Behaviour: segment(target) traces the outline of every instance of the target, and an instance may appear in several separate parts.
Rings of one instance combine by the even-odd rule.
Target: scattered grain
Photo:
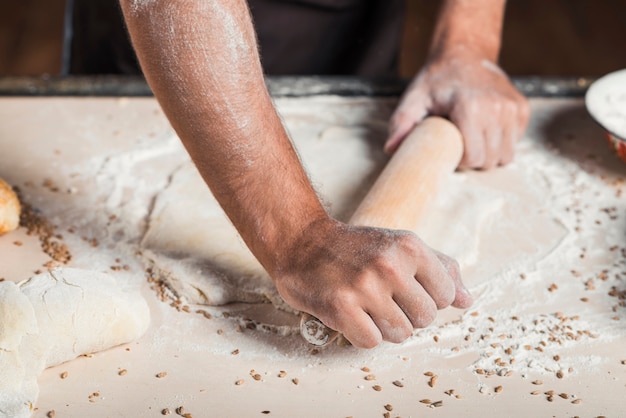
[[[443,405],[443,401],[439,400],[440,401],[436,401],[431,404],[431,406],[437,408],[437,407],[441,407]]]
[[[419,401],[421,403],[430,405],[432,403],[430,399],[423,399]]]
[[[373,388],[371,389],[374,389],[376,391],[381,391],[382,389],[383,388],[379,385],[375,385],[371,387]]]
[[[167,376],[167,372],[160,372],[155,375],[158,378],[163,378]]]
[[[573,404],[580,404],[582,401],[582,399],[578,398],[573,400],[570,402]]]
[[[494,389],[495,393],[499,393],[502,392],[503,388],[502,386],[496,386]]]
[[[47,417],[48,418],[54,418],[56,417],[56,413],[55,410],[51,410],[49,411],[48,411],[46,415]]]
[[[294,378],[293,377],[292,382],[294,385],[298,385],[299,384],[299,380],[298,378]]]
[[[122,376],[127,374],[127,369],[122,369],[118,371],[118,375]]]
[[[401,381],[397,380],[396,380],[392,382],[393,385],[397,387],[402,387],[400,388],[404,387],[403,383]]]
[[[168,408],[164,408],[161,412],[162,415],[170,415],[171,413],[170,409]]]
[[[374,380],[376,379],[375,375],[371,374],[364,376],[365,381],[366,380],[369,381]]]
[[[391,411],[393,410],[393,406],[391,404],[388,404],[384,405],[384,407],[387,411]]]
[[[428,383],[428,384],[430,387],[434,387],[436,384],[438,380],[438,376],[437,375],[433,375]]]
[[[287,377],[285,376],[287,375],[286,371],[282,370],[278,373],[278,377],[281,378]]]
[[[532,382],[532,384],[537,385],[541,385],[544,383],[540,380],[536,380]]]
[[[67,371],[63,371],[60,375],[61,380],[62,379],[66,379],[68,377],[68,373]]]
[[[235,385],[239,386],[242,385],[243,385],[244,381],[244,379],[240,379],[236,381],[235,380]]]

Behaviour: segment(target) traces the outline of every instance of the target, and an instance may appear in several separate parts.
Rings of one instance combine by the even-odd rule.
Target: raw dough
[[[15,193],[10,186],[0,178],[0,235],[10,232],[19,227],[20,211],[21,210],[19,201]]]
[[[9,281],[0,282],[0,417],[27,417],[31,415],[38,393],[37,378],[44,369],[75,358],[80,355],[99,351],[139,338],[149,326],[149,311],[146,301],[137,293],[126,290],[110,276],[97,272],[66,268],[59,268],[33,277],[17,284]]]

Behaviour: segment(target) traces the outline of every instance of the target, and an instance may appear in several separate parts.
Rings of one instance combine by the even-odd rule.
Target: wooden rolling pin
[[[446,119],[432,116],[427,118],[416,127],[401,144],[351,218],[349,223],[354,225],[379,227],[415,231],[429,203],[433,201],[444,177],[453,173],[459,163],[463,153],[463,145],[461,133],[456,126]],[[306,341],[317,346],[327,346],[338,337],[339,333],[327,327],[318,319],[304,312],[301,317],[300,332]]]

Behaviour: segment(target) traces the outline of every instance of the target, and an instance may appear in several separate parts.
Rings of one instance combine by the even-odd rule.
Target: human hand
[[[385,152],[393,153],[410,131],[428,115],[447,116],[460,130],[464,139],[464,154],[459,167],[464,168],[488,169],[511,162],[514,155],[514,147],[527,125],[530,111],[527,100],[512,84],[504,72],[495,64],[470,51],[457,50],[430,60],[423,68],[408,87],[390,121],[389,135],[385,145]]]
[[[314,315],[327,326],[340,332],[356,347],[371,348],[379,344],[382,340],[398,343],[408,338],[414,329],[426,327],[435,319],[437,310],[451,305],[460,308],[468,308],[472,302],[471,296],[462,283],[456,261],[431,249],[411,232],[376,228],[349,226],[330,219],[314,222],[303,234],[301,238],[282,259],[282,267],[273,274],[278,291],[287,303],[296,309]]]

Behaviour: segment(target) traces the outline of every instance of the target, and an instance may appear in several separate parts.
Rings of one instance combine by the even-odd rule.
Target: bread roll
[[[21,207],[17,196],[11,187],[4,181],[0,178],[0,236],[16,229],[19,225]]]

